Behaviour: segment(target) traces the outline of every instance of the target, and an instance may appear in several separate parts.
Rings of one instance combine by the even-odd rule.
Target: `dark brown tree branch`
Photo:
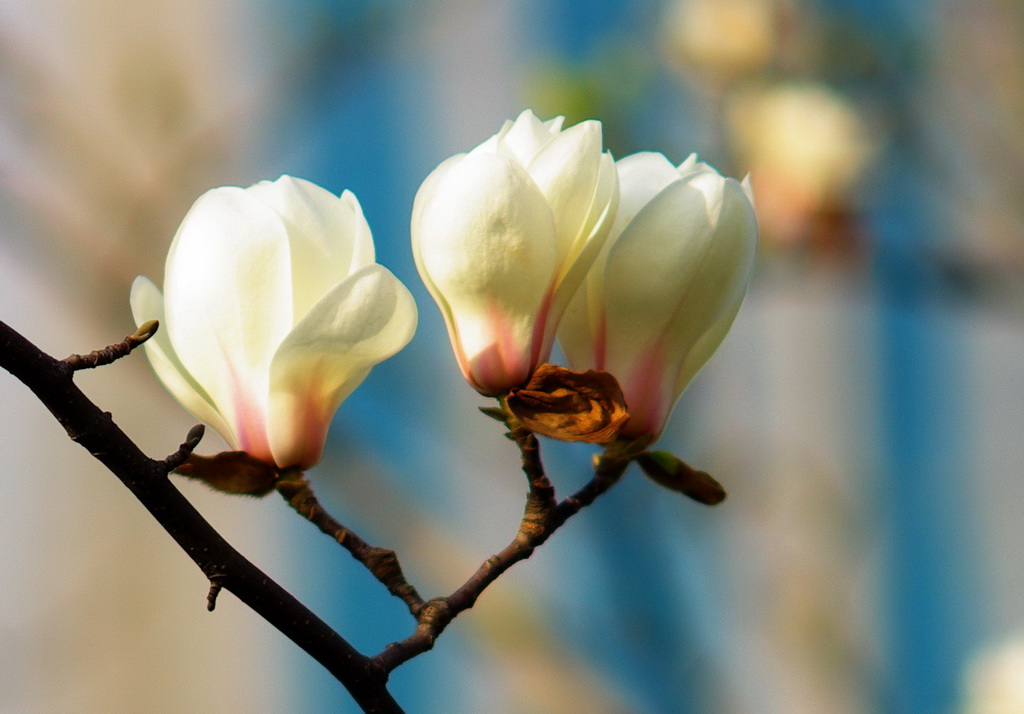
[[[0,365],[25,384],[55,416],[73,440],[80,444],[115,474],[214,584],[227,589],[319,662],[342,683],[365,712],[394,714],[402,711],[386,689],[388,671],[358,651],[307,608],[229,545],[168,480],[168,461],[148,458],[114,423],[109,414],[102,411],[85,396],[73,382],[73,371],[84,366],[98,366],[121,356],[115,346],[78,359],[58,360],[45,353],[4,323],[0,321]]]
[[[403,641],[391,644],[375,657],[366,657],[224,541],[170,482],[166,475],[185,463],[203,435],[202,426],[193,428],[179,450],[162,460],[149,459],[114,423],[109,414],[101,411],[72,382],[75,370],[107,364],[123,356],[154,333],[157,325],[145,325],[121,343],[91,353],[58,360],[44,353],[4,323],[0,322],[0,365],[26,384],[62,424],[71,438],[82,445],[116,475],[192,559],[209,580],[208,609],[213,610],[222,588],[230,591],[320,663],[345,686],[365,712],[398,713],[402,711],[386,689],[388,676],[397,666],[432,648],[435,641],[456,616],[472,607],[485,589],[516,563],[527,558],[566,521],[614,485],[641,450],[634,445],[615,442],[595,458],[593,480],[560,503],[542,464],[537,437],[503,405],[484,412],[506,423],[509,437],[518,445],[529,487],[524,513],[514,539],[505,548],[482,563],[475,573],[451,595],[425,601],[405,579],[394,551],[371,546],[324,511],[301,472],[284,470],[275,486],[294,509],[342,545],[380,580],[392,594],[404,601],[417,621],[416,631]]]
[[[361,563],[385,586],[391,594],[405,602],[413,616],[417,617],[424,604],[422,597],[406,579],[394,551],[370,545],[355,533],[332,517],[322,506],[302,473],[294,470],[284,470],[276,484],[276,489],[292,508],[349,551],[352,556]]]

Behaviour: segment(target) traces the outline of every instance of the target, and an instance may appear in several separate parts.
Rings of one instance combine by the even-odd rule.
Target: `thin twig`
[[[167,479],[167,462],[148,458],[111,419],[86,397],[73,382],[73,370],[64,362],[49,356],[4,323],[0,321],[0,366],[25,383],[55,416],[72,439],[83,446],[115,474],[205,574],[231,592],[325,667],[348,691],[365,712],[401,714],[402,710],[386,689],[387,671],[359,652],[328,625],[229,545]]]
[[[68,369],[75,371],[107,365],[129,354],[137,347],[141,345],[156,333],[159,327],[159,321],[151,320],[142,324],[137,331],[120,342],[108,346],[102,349],[93,351],[85,355],[73,354],[61,361]]]
[[[390,593],[404,602],[413,616],[418,617],[425,602],[415,588],[406,580],[394,550],[371,546],[353,531],[336,520],[323,508],[305,477],[299,471],[287,470],[282,472],[275,488],[293,509],[341,545],[379,581],[386,586]]]
[[[166,457],[162,462],[166,473],[170,473],[179,467],[187,460],[199,443],[205,433],[205,425],[201,424],[197,424],[191,428],[186,437],[185,441],[180,445],[178,450]]]
[[[577,492],[560,503],[556,503],[554,490],[543,469],[536,437],[528,431],[524,434],[511,425],[509,436],[520,446],[524,470],[530,482],[530,489],[523,517],[515,537],[503,550],[484,561],[473,575],[451,595],[427,601],[420,611],[416,631],[406,639],[389,645],[372,659],[388,673],[410,659],[432,648],[436,640],[456,616],[472,607],[485,589],[516,563],[526,559],[570,518],[614,485],[624,475],[633,455],[615,443],[595,458],[593,479]]]
[[[557,502],[555,490],[545,472],[540,456],[539,444],[536,435],[522,425],[510,414],[508,423],[510,430],[508,435],[518,446],[521,454],[522,468],[527,477],[529,486],[528,499],[520,529],[525,530],[532,534],[540,534],[547,529],[547,521],[556,508]]]

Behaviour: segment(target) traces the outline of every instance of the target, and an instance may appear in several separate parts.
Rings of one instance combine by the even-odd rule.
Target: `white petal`
[[[366,376],[372,367],[402,349],[413,336],[417,320],[416,306],[409,290],[385,268],[374,264],[362,268],[324,295],[285,339],[274,357],[271,367],[269,428],[274,461],[281,466],[298,465],[307,467],[318,461],[328,427],[337,407]]]
[[[447,159],[440,164],[425,178],[416,194],[410,221],[413,253],[415,258],[419,251],[418,226],[422,225],[422,213],[425,206],[432,202],[438,187],[442,185],[448,173],[468,155],[458,154]]]
[[[680,179],[680,173],[663,154],[652,152],[639,152],[621,159],[616,163],[619,179],[620,196],[618,209],[611,233],[613,237],[620,235],[626,226],[647,203],[670,184]]]
[[[533,327],[553,285],[557,270],[553,217],[545,199],[525,171],[514,161],[495,155],[469,155],[456,162],[447,162],[438,169],[443,175],[427,179],[417,196],[412,231],[418,269],[447,318],[454,348],[460,357],[470,361],[495,346],[496,340],[519,357],[534,350]]]
[[[594,239],[604,245],[617,216],[620,203],[620,187],[618,174],[614,159],[608,151],[601,155],[598,179],[592,204],[588,216],[581,233],[588,243]]]
[[[680,176],[685,175],[693,171],[709,167],[699,160],[697,153],[692,153],[677,167],[677,171]]]
[[[608,259],[608,273],[617,277],[607,283],[608,333],[615,338],[615,346],[608,349],[620,364],[632,364],[641,358],[653,336],[665,333],[669,351],[684,355],[708,328],[743,294],[751,268],[756,247],[754,215],[747,202],[740,204],[729,199],[726,212],[707,204],[707,197],[693,181],[685,180],[670,185],[640,212],[612,249]],[[729,194],[742,191],[737,182],[729,180],[726,190]],[[716,228],[709,213],[719,214],[721,221]]]
[[[145,276],[137,276],[131,287],[130,300],[133,316],[137,325],[150,320],[159,320],[161,324],[156,334],[144,343],[144,349],[156,375],[175,399],[194,416],[217,430],[229,444],[235,445],[234,436],[230,428],[219,413],[206,392],[192,377],[178,359],[169,339],[163,304],[163,297],[156,285]]]
[[[265,424],[270,359],[292,326],[291,260],[287,231],[278,213],[268,204],[243,189],[228,187],[209,191],[198,200],[184,220],[171,247],[166,270],[165,301],[170,339],[183,365],[208,394],[237,435],[239,447],[262,459],[270,457]]]
[[[556,135],[561,131],[564,124],[565,118],[564,116],[557,116],[549,120],[543,121],[543,125],[552,136]],[[532,114],[532,110],[524,110],[523,114],[528,111]]]
[[[704,197],[700,191],[684,182],[676,182],[668,187],[638,213],[609,252],[607,259],[606,299],[610,333],[625,346],[631,345],[638,350],[643,348],[635,333],[659,334],[675,312],[676,307],[693,285],[702,261],[702,252],[708,248],[713,231],[707,216]]]
[[[410,225],[411,244],[414,261],[421,278],[438,305],[446,322],[452,338],[453,346],[456,342],[456,335],[450,306],[426,269],[421,247],[421,236],[429,235],[429,231],[420,228],[423,224],[422,215],[425,209],[433,200],[435,194],[451,170],[462,161],[466,154],[458,154],[447,159],[428,175],[422,183],[415,196]]]
[[[293,297],[293,321],[297,322],[320,296],[355,270],[374,261],[374,250],[370,230],[355,196],[347,191],[340,198],[311,182],[285,175],[273,182],[263,181],[247,190],[271,205],[278,213],[287,228],[291,253]]]
[[[571,260],[559,282],[551,308],[543,351],[549,348],[565,312],[573,302],[578,302],[570,319],[573,324],[566,329],[566,339],[579,344],[581,349],[592,350],[603,311],[604,262],[606,258],[611,236],[609,232],[618,210],[619,192],[617,172],[611,154],[605,153],[602,157],[600,174],[596,190],[592,215],[583,229],[588,235],[577,253]],[[577,353],[578,349],[569,348]]]
[[[756,209],[756,203],[751,182],[751,177],[749,173],[744,178],[741,183],[744,192],[751,204]]]
[[[546,198],[555,217],[559,261],[562,266],[582,248],[578,243],[589,237],[583,231],[594,200],[602,167],[601,126],[599,122],[587,121],[576,125],[563,132],[543,147],[528,166],[529,173]]]
[[[743,293],[735,300],[733,305],[724,311],[721,315],[696,342],[687,353],[678,373],[674,387],[674,401],[680,396],[692,380],[718,348],[723,341],[731,327],[738,313],[743,301]]]
[[[579,370],[592,369],[604,370],[603,349],[604,340],[601,327],[603,320],[603,294],[590,290],[589,277],[573,296],[562,316],[557,329],[557,338],[570,368]]]
[[[554,120],[542,122],[528,109],[523,111],[515,121],[505,126],[498,136],[497,152],[509,158],[514,158],[522,167],[527,167],[538,153],[557,135],[561,123]]]

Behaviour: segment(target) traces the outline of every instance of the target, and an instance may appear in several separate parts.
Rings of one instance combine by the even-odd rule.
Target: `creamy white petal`
[[[577,303],[573,316],[569,318],[573,323],[566,331],[569,340],[582,338],[581,330],[586,330],[589,336],[584,338],[588,349],[593,349],[593,339],[603,317],[603,291],[605,271],[603,267],[611,237],[610,232],[618,207],[619,194],[617,173],[611,155],[606,153],[602,158],[602,169],[595,195],[595,209],[601,211],[594,221],[583,230],[590,230],[588,237],[570,263],[560,280],[553,300],[543,348],[546,352],[550,348],[567,310],[573,302]]]
[[[430,205],[437,187],[444,182],[444,178],[467,154],[458,154],[447,159],[428,175],[419,188],[414,199],[410,228],[412,252],[419,275],[442,312],[453,346],[458,345],[458,337],[451,308],[443,293],[434,282],[426,268],[422,253],[421,240],[422,215],[426,206]],[[456,346],[455,351],[457,357],[461,356],[461,348]]]
[[[751,182],[751,177],[749,173],[744,178],[741,183],[744,192],[750,202],[752,207],[756,209],[756,203]]]
[[[293,294],[293,321],[299,320],[320,296],[354,270],[375,261],[372,237],[358,202],[349,191],[339,197],[311,182],[284,175],[276,181],[262,181],[246,191],[267,202],[277,211],[287,229],[290,246]]]
[[[522,167],[527,167],[538,153],[557,135],[559,130],[554,122],[542,122],[534,115],[532,111],[527,109],[523,111],[511,125],[506,125],[498,135],[497,153],[516,160]]]
[[[616,340],[615,352],[626,351],[622,358],[631,362],[634,352],[644,349],[644,335],[661,333],[681,302],[696,285],[694,278],[699,274],[705,253],[712,248],[713,229],[708,220],[703,192],[683,182],[677,182],[670,185],[638,213],[609,252],[606,270],[609,276],[605,289],[609,335]],[[693,330],[703,329],[698,319],[693,321]]]
[[[269,456],[264,424],[270,360],[292,325],[292,275],[288,233],[278,213],[267,203],[241,188],[227,187],[209,191],[198,200],[182,223],[169,254],[165,282],[165,298],[170,340],[187,371],[205,389],[228,423],[233,426],[240,447],[263,459]]]
[[[679,180],[679,173],[663,154],[652,152],[641,152],[627,156],[615,163],[617,207],[611,216],[613,220],[607,238],[593,262],[585,279],[575,292],[561,322],[558,338],[569,364],[581,369],[586,368],[606,369],[606,301],[605,286],[608,275],[607,262],[609,253],[625,228],[648,202],[668,185]],[[611,279],[632,280],[633,276],[621,276],[613,274]]]
[[[614,159],[609,152],[601,154],[598,180],[589,214],[581,231],[582,242],[596,241],[606,245],[619,210],[620,198],[619,178]]]
[[[198,419],[210,425],[230,444],[235,445],[233,432],[217,410],[208,394],[192,377],[181,363],[170,342],[161,292],[153,282],[144,276],[138,276],[131,286],[130,303],[136,326],[150,320],[160,320],[160,326],[156,334],[144,343],[144,348],[151,365],[158,378],[177,401]]]
[[[534,158],[528,167],[529,174],[546,198],[555,218],[559,265],[564,265],[566,260],[581,248],[577,244],[588,237],[582,230],[586,224],[597,188],[602,166],[601,127],[597,121],[586,121],[569,128],[550,141]]]
[[[659,339],[664,345],[666,361],[682,367],[682,361],[705,332],[742,297],[754,259],[756,226],[749,204],[725,200],[726,211],[707,205],[707,196],[689,180],[670,185],[640,212],[611,251],[607,269],[611,275],[637,276],[630,280],[610,280],[606,286],[609,369],[621,369],[644,360],[652,340]],[[727,182],[727,193],[740,190],[736,181],[730,189]]]
[[[742,293],[730,307],[726,309],[687,352],[679,367],[673,391],[673,403],[682,394],[693,379],[699,372],[722,343],[736,318],[743,301]]]
[[[601,327],[604,319],[604,306],[603,295],[599,292],[590,290],[590,281],[589,276],[571,299],[561,318],[557,331],[557,338],[570,366],[577,369],[604,369],[604,341]]]
[[[692,153],[677,167],[678,175],[683,176],[695,170],[710,168],[707,164],[700,162],[697,153]]]
[[[308,466],[318,460],[331,418],[342,401],[369,373],[370,368],[402,349],[413,336],[418,318],[415,303],[406,287],[386,269],[376,264],[361,268],[324,295],[284,340],[273,359],[270,372],[269,430],[273,454],[276,464]]]
[[[414,201],[410,224],[411,228],[412,245],[414,254],[419,265],[419,259],[418,255],[420,251],[418,235],[418,229],[422,224],[422,214],[424,209],[433,199],[438,186],[443,183],[448,173],[453,170],[456,165],[460,164],[467,154],[457,154],[447,159],[440,164],[425,178],[417,192]]]
[[[349,270],[350,274],[360,268],[375,262],[376,258],[375,246],[373,241],[372,232],[357,198],[353,192],[347,189],[342,192],[340,198],[342,203],[346,205],[349,210],[354,227],[352,258]]]
[[[565,119],[565,116],[556,116],[551,119],[543,121],[543,125],[552,136],[556,135],[562,131]],[[526,111],[530,111],[532,114],[532,110],[523,110]]]
[[[680,173],[663,154],[654,152],[639,152],[620,159],[616,164],[619,178],[620,195],[618,209],[611,233],[613,237],[618,236],[646,204],[669,185],[680,180]]]
[[[521,166],[512,160],[492,154],[470,154],[457,161],[447,161],[438,169],[439,175],[428,177],[417,196],[412,229],[414,252],[421,275],[444,314],[455,353],[466,376],[476,388],[489,392],[505,373],[506,378],[526,377],[534,365],[541,342],[536,338],[536,322],[547,303],[557,274],[554,219],[543,195]]]

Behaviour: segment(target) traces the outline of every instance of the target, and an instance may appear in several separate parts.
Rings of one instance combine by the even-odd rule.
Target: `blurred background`
[[[1024,114],[1024,6],[1016,0],[424,0],[245,2],[238,0],[4,0],[0,5],[0,318],[56,356],[101,347],[132,331],[127,288],[140,272],[161,281],[166,248],[188,206],[207,188],[293,174],[359,197],[377,240],[378,259],[411,287],[421,308],[420,328],[409,348],[379,367],[342,407],[334,423],[327,458],[310,474],[326,507],[372,542],[397,549],[410,580],[427,596],[449,592],[514,534],[525,491],[514,446],[475,408],[485,403],[459,376],[439,314],[416,274],[408,245],[408,220],[417,185],[443,158],[476,145],[527,106],[543,117],[600,118],[614,155],[658,149],[678,164],[693,150],[727,174],[752,174],[762,227],[761,264],[733,332],[679,405],[661,444],[721,479],[731,498],[711,510],[659,489],[635,473],[494,586],[444,634],[434,651],[395,671],[392,690],[410,712],[713,714],[1024,713]],[[309,658],[225,592],[214,614],[205,612],[206,581],[114,478],[72,442],[19,382],[0,374],[0,709],[4,712],[354,712],[345,692]],[[187,494],[231,542],[368,653],[411,632],[409,615],[355,562],[276,499],[237,499],[182,483]],[[80,377],[79,382],[151,456],[172,452],[192,423],[137,357]],[[590,450],[545,443],[549,472],[563,494],[586,481]],[[220,448],[211,434],[199,451]]]

